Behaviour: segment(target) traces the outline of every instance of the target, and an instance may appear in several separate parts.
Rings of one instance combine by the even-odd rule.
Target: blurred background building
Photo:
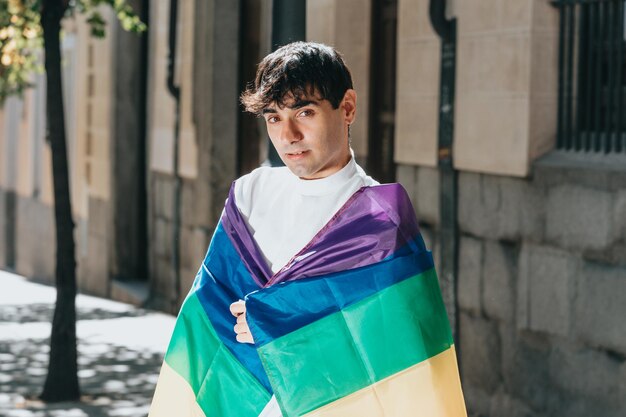
[[[448,1],[445,16],[456,19],[453,156],[456,182],[441,182],[441,161],[450,156],[439,146],[442,46],[430,20],[430,0],[310,0],[305,3],[305,39],[331,44],[342,52],[353,73],[358,95],[358,118],[352,130],[352,143],[357,159],[377,180],[401,182],[410,194],[429,246],[439,259],[442,196],[454,196],[457,202],[458,299],[458,340],[466,400],[473,416],[624,416],[626,405],[626,40],[624,0],[498,0]],[[135,0],[130,2],[149,25],[148,36],[140,37],[122,31],[111,14],[106,39],[92,39],[80,17],[66,23],[64,41],[66,102],[79,284],[82,291],[170,311],[181,303],[203,258],[232,181],[267,159],[267,138],[260,120],[242,113],[237,96],[253,77],[256,63],[271,50],[272,2],[260,0],[221,1],[183,0],[173,15],[168,1]],[[54,226],[49,148],[45,141],[44,80],[39,75],[23,99],[11,98],[0,112],[0,266],[40,281],[54,281]]]

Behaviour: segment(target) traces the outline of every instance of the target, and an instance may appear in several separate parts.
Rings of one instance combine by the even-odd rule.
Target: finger
[[[236,340],[241,343],[248,343],[253,344],[254,342],[252,335],[249,333],[241,333],[243,334],[239,334],[236,336]]]
[[[230,305],[230,310],[232,315],[236,317],[246,312],[245,301],[241,300],[238,300]]]
[[[237,323],[247,323],[246,314],[239,314],[241,315],[237,316]]]
[[[247,324],[245,323],[239,323],[234,326],[234,332],[238,334],[249,333],[249,329]]]

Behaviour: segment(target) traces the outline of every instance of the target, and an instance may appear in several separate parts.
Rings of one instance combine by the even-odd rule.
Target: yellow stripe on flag
[[[149,417],[206,417],[204,413],[196,401],[196,398],[192,388],[186,380],[172,369],[166,362],[163,362],[152,403],[150,408]]]
[[[443,352],[376,383],[306,414],[305,417],[408,417],[412,416],[427,417],[463,417],[467,416],[457,368],[456,357],[454,346]]]

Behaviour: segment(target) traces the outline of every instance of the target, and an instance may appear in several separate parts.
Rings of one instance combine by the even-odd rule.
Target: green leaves
[[[30,0],[0,0],[0,106],[9,95],[22,93],[24,89],[30,86],[29,77],[38,67],[38,53],[42,44],[42,32],[39,20],[39,1]]]
[[[36,71],[42,71],[41,59],[43,40],[43,33],[40,23],[42,0],[0,0],[0,107],[9,95],[21,95],[25,89],[31,86],[30,77]],[[106,7],[111,7],[124,30],[139,33],[144,31],[148,28],[135,13],[131,6],[127,4],[126,0],[70,0],[68,3],[67,16],[71,17],[77,13],[84,14],[89,25],[92,36],[101,38],[106,35],[106,21],[102,14]]]
[[[148,28],[134,12],[131,6],[127,4],[126,0],[75,0],[70,3],[70,13],[74,11],[88,15],[87,20],[91,27],[91,35],[97,37],[105,37],[105,32],[106,22],[103,18],[101,12],[103,10],[102,6],[107,6],[113,9],[123,29],[129,31],[137,33],[145,31]]]
[[[112,3],[118,19],[125,30],[138,33],[145,31],[147,27],[139,18],[134,12],[131,6],[128,5],[125,0],[109,0],[108,3]]]

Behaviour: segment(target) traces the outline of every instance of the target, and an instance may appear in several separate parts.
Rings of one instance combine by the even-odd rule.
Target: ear
[[[355,89],[348,89],[345,93],[342,102],[340,103],[340,107],[343,111],[344,121],[349,125],[353,123],[355,119],[356,115],[356,105],[357,97]]]

